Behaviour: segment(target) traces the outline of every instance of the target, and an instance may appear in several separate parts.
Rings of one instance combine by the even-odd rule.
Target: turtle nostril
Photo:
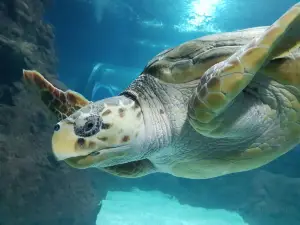
[[[85,139],[83,138],[78,138],[77,143],[81,146],[83,146],[85,142]]]
[[[57,123],[54,127],[54,131],[58,131],[60,129],[60,125],[58,124]]]

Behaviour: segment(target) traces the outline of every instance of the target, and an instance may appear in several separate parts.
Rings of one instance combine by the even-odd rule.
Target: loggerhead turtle
[[[57,158],[76,168],[88,168],[95,167],[118,176],[134,178],[157,172],[166,173],[180,177],[196,179],[204,179],[257,168],[270,162],[292,149],[300,142],[300,51],[298,47],[300,39],[300,3],[291,8],[271,26],[254,28],[207,36],[187,42],[161,53],[151,60],[137,79],[118,96],[94,102],[89,101],[79,94],[73,91],[64,92],[56,88],[36,71],[24,70],[25,80],[33,82],[42,92],[42,99],[61,121],[55,125],[52,140],[53,153]]]

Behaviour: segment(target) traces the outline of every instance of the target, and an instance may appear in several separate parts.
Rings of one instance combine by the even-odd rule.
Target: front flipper
[[[214,130],[218,129],[222,121],[222,114],[226,109],[246,86],[251,82],[257,72],[273,58],[281,55],[296,47],[300,38],[299,36],[293,36],[290,40],[288,37],[295,33],[293,29],[300,26],[300,4],[296,4],[272,25],[259,37],[254,39],[248,44],[242,48],[226,60],[215,65],[205,72],[205,74],[201,77],[200,82],[189,102],[189,119],[190,123],[196,131],[204,135],[212,136]],[[292,42],[286,43],[287,40]]]
[[[23,77],[25,81],[29,83],[34,85],[40,93],[41,98],[43,102],[55,115],[59,121],[67,117],[72,114],[76,111],[89,103],[87,99],[80,94],[76,92],[71,90],[63,91],[55,87],[38,72],[33,70],[23,70]]]

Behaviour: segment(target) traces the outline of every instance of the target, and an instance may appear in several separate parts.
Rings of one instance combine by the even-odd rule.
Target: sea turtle
[[[120,95],[95,102],[91,102],[73,90],[64,92],[56,88],[36,71],[24,70],[25,80],[33,82],[42,92],[42,99],[61,120],[55,125],[52,140],[53,153],[58,160],[63,160],[74,168],[88,168],[95,167],[118,176],[134,178],[157,172],[166,173],[180,177],[195,179],[204,179],[254,169],[266,164],[294,148],[300,141],[300,66],[300,51],[298,47],[300,39],[300,3],[291,8],[271,26],[254,28],[207,36],[187,42],[159,54],[151,60],[139,76]]]

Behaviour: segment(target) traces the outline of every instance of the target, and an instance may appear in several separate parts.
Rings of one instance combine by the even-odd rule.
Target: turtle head
[[[136,159],[140,159],[143,139],[144,135],[144,123],[141,108],[135,100],[124,96],[117,96],[92,103],[80,109],[73,114],[58,123],[54,127],[54,133],[52,139],[52,146],[53,152],[58,160],[64,160],[70,165],[77,168],[98,167],[105,167],[125,163]]]

